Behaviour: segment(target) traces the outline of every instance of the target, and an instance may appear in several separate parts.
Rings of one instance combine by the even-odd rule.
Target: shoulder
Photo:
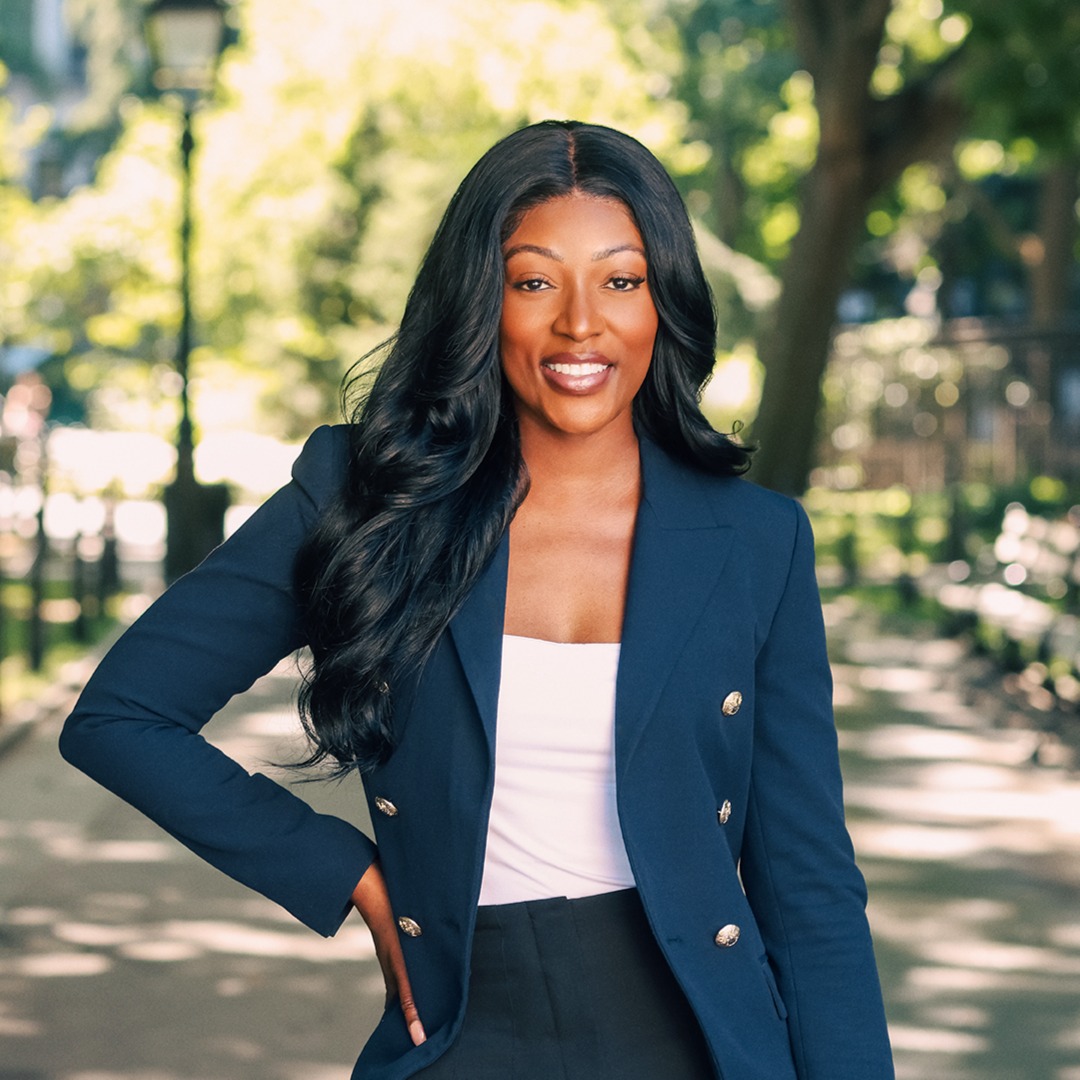
[[[763,487],[746,476],[714,476],[700,473],[702,481],[709,489],[715,506],[750,513],[769,522],[793,521],[802,511],[801,505],[795,498]]]
[[[729,534],[725,543],[732,543],[748,573],[760,573],[765,578],[786,578],[788,569],[799,555],[813,562],[813,539],[807,515],[798,500],[764,488],[741,476],[717,475],[677,460],[650,440],[640,439],[644,487],[643,498],[661,529],[723,530]]]
[[[804,547],[813,550],[813,534],[806,511],[797,499],[765,488],[744,477],[706,477],[705,482],[710,492],[711,502],[719,523],[733,527],[737,535],[743,539],[745,547],[768,561],[779,560],[785,564],[791,560],[797,548]]]
[[[740,534],[791,541],[802,528],[807,518],[801,504],[794,498],[762,487],[744,476],[715,474],[678,460],[650,440],[642,439],[641,444],[646,499],[668,520],[682,524],[705,526],[713,525],[734,527]]]
[[[294,483],[315,507],[321,509],[334,499],[342,490],[347,476],[350,444],[350,425],[321,425],[309,436],[292,468],[292,478]]]

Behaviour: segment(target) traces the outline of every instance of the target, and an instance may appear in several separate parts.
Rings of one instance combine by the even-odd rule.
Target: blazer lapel
[[[694,471],[674,461],[649,440],[641,438],[643,496],[636,523],[617,680],[616,723],[616,775],[623,775],[643,730],[652,715],[671,672],[719,581],[732,544],[733,528],[717,523],[711,491]]]
[[[643,495],[636,522],[616,689],[616,763],[621,775],[655,707],[667,679],[721,577],[732,539],[732,527],[716,522],[710,490],[694,471],[675,462],[649,440],[640,438]],[[508,531],[449,628],[490,745],[493,750],[499,691],[509,549]]]
[[[494,554],[449,626],[454,643],[480,715],[489,746],[493,751],[501,669],[502,636],[505,618],[505,607],[509,550],[509,531],[503,535]]]

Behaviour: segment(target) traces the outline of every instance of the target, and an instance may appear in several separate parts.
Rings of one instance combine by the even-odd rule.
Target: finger
[[[379,866],[376,861],[367,868],[353,893],[352,901],[367,923],[373,937],[377,958],[383,973],[387,1005],[397,996],[413,1043],[418,1046],[427,1039],[414,1002],[396,922],[394,918],[387,889]]]
[[[403,957],[401,968],[395,973],[399,995],[400,1006],[411,1038],[414,1045],[419,1045],[426,1041],[426,1035],[413,998],[408,976],[404,968]]]
[[[382,951],[376,950],[377,959],[379,963],[384,983],[384,1007],[388,1007],[398,996],[398,989],[396,976],[389,958]]]

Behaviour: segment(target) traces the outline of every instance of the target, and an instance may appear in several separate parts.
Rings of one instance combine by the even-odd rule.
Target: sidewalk
[[[207,867],[125,805],[62,762],[55,748],[60,719],[54,716],[0,759],[0,1080],[343,1080],[382,1009],[382,981],[366,929],[354,916],[331,941],[320,938],[272,904]],[[252,769],[288,756],[295,726],[292,702],[294,680],[284,666],[228,707],[212,726],[213,741]],[[355,819],[362,802],[351,785],[308,785],[297,790],[320,809]]]
[[[871,896],[870,910],[894,1045],[898,1080],[1080,1080],[1080,779],[1063,768],[1032,764],[1042,740],[1023,717],[1018,727],[993,726],[1008,715],[1008,707],[968,693],[953,676],[963,651],[955,641],[882,634],[872,618],[855,613],[842,601],[828,609],[849,823]]]
[[[209,869],[121,803],[61,762],[54,748],[59,719],[48,720],[0,759],[0,1080],[343,1080],[382,1007],[382,983],[365,929],[351,919],[334,940],[324,941],[263,900]],[[881,635],[873,621],[840,602],[829,607],[850,824],[871,891],[871,910],[901,1080],[1080,1080],[1080,782],[1062,769],[1032,765],[1038,736],[1029,730],[994,728],[950,684],[959,648],[950,642]],[[283,667],[229,707],[210,729],[216,742],[251,768],[288,756],[295,737],[291,675]],[[300,786],[297,791],[329,811],[350,817],[361,805],[353,784]]]

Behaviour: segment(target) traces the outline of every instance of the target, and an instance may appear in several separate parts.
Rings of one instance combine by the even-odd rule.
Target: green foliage
[[[1039,181],[1050,163],[1080,154],[1080,9],[1065,0],[1041,0],[1028,4],[1002,4],[989,0],[958,0],[943,7],[941,0],[901,0],[889,20],[890,36],[904,38],[906,53],[921,51],[930,63],[953,47],[963,50],[958,85],[970,114],[964,135],[956,145],[953,158],[911,167],[898,187],[877,200],[868,224],[876,238],[863,261],[864,266],[885,264],[909,280],[928,268],[945,270],[951,277],[981,275],[990,259],[1014,265],[1018,279],[1023,273],[1024,237],[1037,229],[1036,206]],[[1075,222],[1062,221],[1055,227],[1075,231]],[[894,55],[887,45],[882,58]]]
[[[33,243],[34,225],[37,215],[34,207],[20,182],[24,157],[38,142],[49,120],[48,110],[41,107],[33,108],[20,120],[16,121],[14,104],[3,92],[8,79],[8,71],[0,61],[0,324],[7,338],[17,340],[26,331],[27,309],[34,301],[32,283],[21,273],[27,246]]]
[[[64,13],[71,33],[81,46],[87,93],[65,125],[69,134],[85,133],[93,136],[100,149],[106,149],[119,132],[121,124],[120,104],[132,89],[145,90],[146,50],[141,24],[144,8],[143,0],[66,0]]]
[[[240,44],[225,57],[218,105],[196,117],[194,283],[198,346],[193,356],[196,420],[277,429],[298,435],[335,411],[336,386],[349,363],[392,332],[421,254],[449,194],[474,159],[503,132],[544,116],[572,116],[614,124],[641,136],[669,165],[702,229],[702,251],[719,299],[724,348],[744,349],[802,221],[800,182],[814,162],[818,136],[813,80],[800,66],[787,7],[779,0],[539,0],[510,6],[491,0],[410,0],[394,5],[341,4],[338,0],[251,0],[241,8]],[[146,84],[138,0],[70,0],[70,22],[86,48],[91,91],[66,139],[110,129],[118,135],[91,185],[62,200],[31,204],[15,181],[26,147],[42,137],[54,118],[41,108],[15,124],[9,102],[0,98],[0,313],[8,341],[41,343],[56,353],[96,424],[174,423],[169,367],[178,326],[179,116],[174,104],[130,96]],[[870,206],[855,279],[877,291],[883,311],[898,300],[881,282],[898,278],[935,291],[945,262],[955,274],[986,260],[987,242],[973,227],[946,253],[944,240],[972,210],[961,194],[987,177],[1038,174],[1048,157],[1076,148],[1080,123],[1080,16],[1068,0],[1011,5],[992,0],[895,0],[870,85],[876,99],[900,98],[957,49],[963,54],[961,88],[973,112],[969,133],[957,148],[956,161],[914,164]],[[1031,228],[1029,202],[1001,203],[1006,225],[1017,230]],[[240,386],[254,392],[254,406],[237,407]]]
[[[964,89],[975,110],[974,133],[1008,146],[1016,140],[1030,141],[1044,152],[1054,155],[1080,149],[1080,8],[1067,0],[1027,0],[1019,4],[1005,4],[990,0],[957,0],[956,7],[971,23],[969,43],[971,54],[965,66]]]
[[[708,146],[711,152],[701,168],[682,180],[688,204],[722,241],[755,258],[775,264],[783,255],[798,218],[791,219],[795,184],[812,159],[816,132],[811,108],[807,110],[806,78],[796,73],[797,63],[790,35],[780,4],[770,0],[704,0],[698,3],[673,3],[672,11],[678,25],[685,62],[674,88],[691,112],[690,134]]]
[[[952,163],[948,155],[907,167],[899,182],[877,196],[867,210],[867,234],[855,258],[854,282],[867,288],[879,305],[877,314],[895,314],[900,298],[918,279],[933,294],[941,278],[919,276],[945,267],[953,277],[980,270],[991,257],[1020,263],[1020,239],[1033,228],[1033,187],[1009,187],[981,197],[971,183],[1020,176],[1039,178],[1048,161],[1080,152],[1080,9],[1070,0],[1038,0],[1029,4],[1004,4],[996,0],[894,0],[871,79],[871,97],[884,100],[914,93],[939,65],[960,52],[956,85],[970,115]],[[801,68],[786,8],[774,0],[673,0],[670,9],[678,25],[686,60],[675,89],[690,110],[690,132],[712,150],[702,168],[682,180],[688,202],[718,237],[777,272],[801,223],[799,184],[817,154],[817,131],[812,79]],[[849,14],[852,26],[858,16],[856,4]],[[901,291],[889,282],[908,282]]]
[[[343,371],[355,358],[392,333],[422,253],[449,196],[471,163],[498,137],[523,123],[550,116],[570,116],[613,124],[638,135],[678,168],[686,164],[681,105],[664,97],[665,84],[642,66],[658,61],[665,50],[639,34],[626,38],[599,5],[545,0],[510,6],[487,2],[416,0],[391,6],[343,5],[333,0],[253,0],[243,8],[240,44],[227,55],[221,74],[221,104],[195,117],[193,282],[198,344],[192,356],[195,422],[283,430],[296,436],[336,413],[336,390]],[[179,112],[169,103],[126,98],[120,111],[121,137],[101,163],[96,182],[62,201],[33,208],[33,234],[18,254],[14,275],[26,302],[15,331],[19,338],[42,340],[67,358],[64,369],[71,383],[85,388],[91,420],[103,426],[141,426],[151,414],[164,431],[173,422],[168,367],[178,326]],[[254,403],[239,407],[238,385],[254,391]],[[113,15],[123,17],[127,0],[115,0]],[[79,8],[90,19],[94,4]]]
[[[913,493],[899,485],[884,490],[840,491],[812,487],[805,496],[805,504],[813,520],[819,561],[824,565],[831,564],[867,572],[874,578],[894,578],[904,571],[913,572],[942,559],[948,531],[948,502],[942,493]]]

